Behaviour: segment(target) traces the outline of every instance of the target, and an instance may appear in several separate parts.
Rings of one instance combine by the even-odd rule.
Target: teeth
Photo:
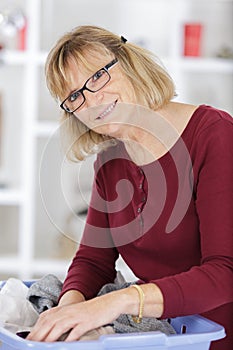
[[[101,119],[103,118],[113,110],[115,106],[117,101],[114,102],[109,106],[108,107],[106,110],[99,115],[97,119]]]

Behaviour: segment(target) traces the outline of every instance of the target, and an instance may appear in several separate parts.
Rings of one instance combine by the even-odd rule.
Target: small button
[[[138,214],[139,213],[141,212],[141,208],[139,207],[137,210]]]
[[[142,189],[142,183],[139,184],[139,189]]]

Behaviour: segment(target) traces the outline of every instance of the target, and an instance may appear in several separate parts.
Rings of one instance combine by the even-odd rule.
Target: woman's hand
[[[47,341],[49,342],[58,340],[63,334],[70,331],[65,341],[72,341],[77,340],[88,331],[107,324],[111,322],[119,316],[121,312],[122,298],[119,296],[122,294],[117,291],[86,301],[55,307],[44,312],[40,316],[35,326],[27,338],[27,340],[42,341]]]
[[[73,341],[77,340],[88,331],[107,325],[117,318],[122,314],[138,315],[139,307],[139,299],[138,292],[133,287],[117,290],[84,302],[81,294],[81,297],[74,293],[67,294],[59,306],[46,311],[41,314],[34,328],[27,338],[28,340],[45,341],[49,342],[58,340],[64,334],[69,332],[66,341]],[[159,288],[153,283],[140,285],[145,295],[145,302],[143,316],[150,317],[161,317],[163,310],[163,297]]]

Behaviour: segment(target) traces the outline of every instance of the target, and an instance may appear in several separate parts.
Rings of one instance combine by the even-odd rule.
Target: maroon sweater
[[[136,165],[130,160],[125,148],[121,142],[98,155],[95,164],[95,180],[82,243],[71,265],[63,287],[62,294],[71,289],[80,290],[87,299],[94,297],[102,285],[113,281],[115,277],[115,262],[120,254],[138,278],[140,283],[154,282],[158,285],[164,295],[164,309],[163,318],[194,314],[200,314],[221,324],[226,328],[227,338],[214,342],[211,347],[212,350],[230,350],[233,343],[233,258],[233,119],[227,113],[202,104],[194,113],[181,136],[169,152],[154,162],[140,167]]]

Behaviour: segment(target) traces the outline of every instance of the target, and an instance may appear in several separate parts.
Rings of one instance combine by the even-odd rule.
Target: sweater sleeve
[[[109,230],[108,217],[105,205],[104,195],[104,187],[100,179],[95,172],[95,179],[93,184],[91,200],[89,205],[87,218],[81,243],[73,260],[69,268],[67,276],[64,282],[62,291],[60,297],[69,290],[78,290],[88,299],[95,297],[104,284],[113,282],[116,276],[115,263],[119,255],[118,251],[114,247]],[[96,171],[97,165],[98,157],[94,167]]]
[[[197,144],[196,151],[193,163],[195,201],[199,224],[201,252],[201,262],[200,266],[194,266],[188,271],[172,276],[162,278],[154,281],[160,288],[164,297],[164,309],[163,318],[190,314],[203,313],[233,301],[233,121],[228,118],[221,118],[207,128],[202,130],[196,140]]]

